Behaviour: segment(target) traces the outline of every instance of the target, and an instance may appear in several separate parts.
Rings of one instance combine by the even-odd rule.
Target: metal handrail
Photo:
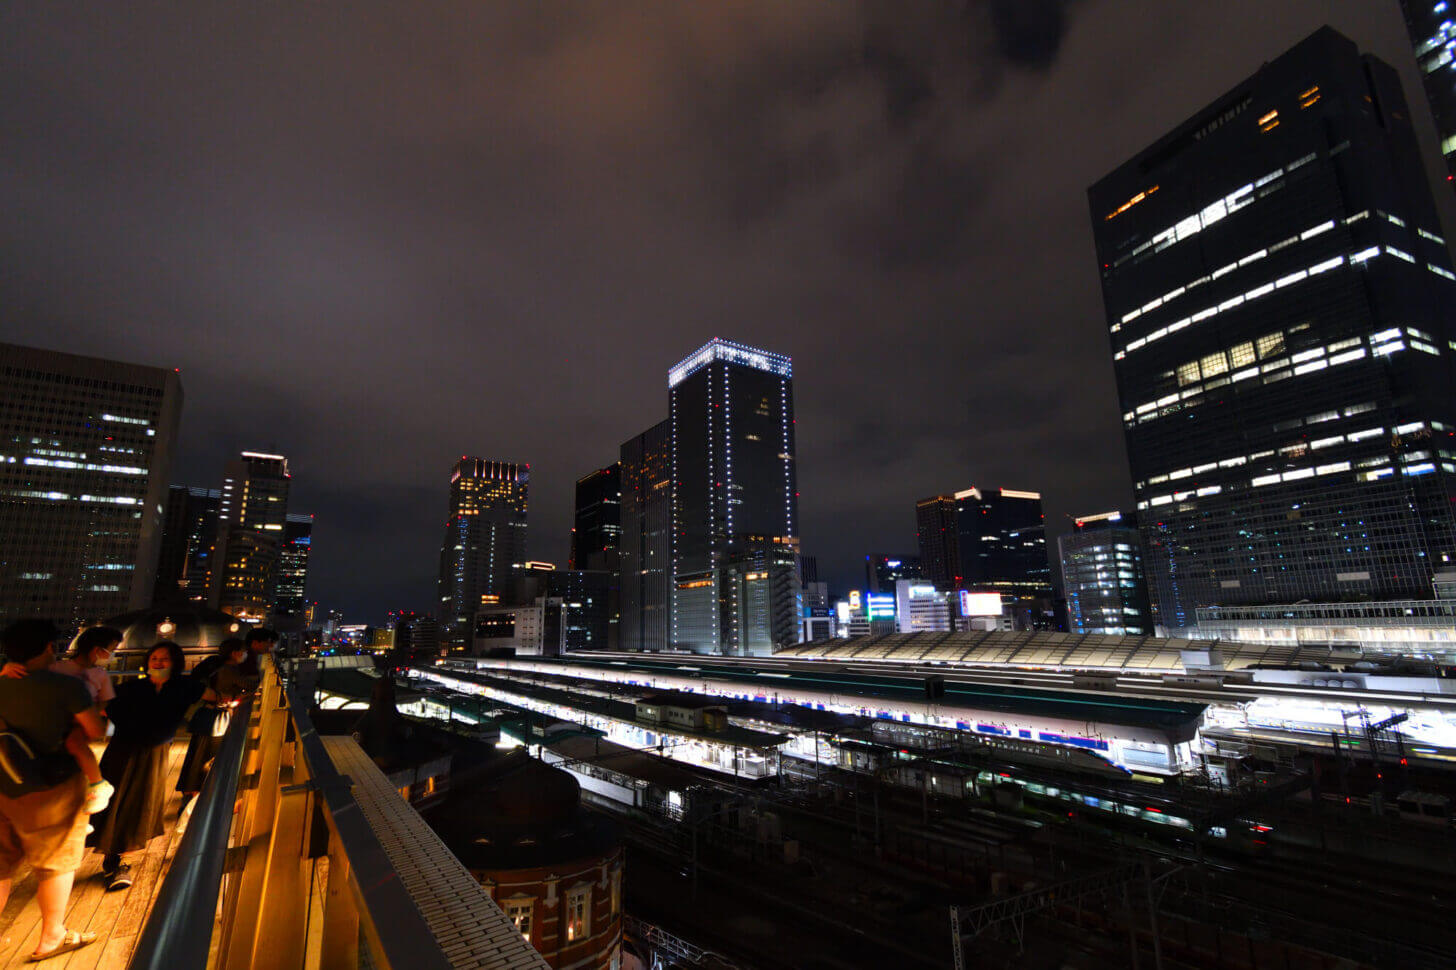
[[[284,687],[299,744],[313,788],[324,804],[324,812],[332,834],[338,838],[360,896],[359,915],[370,931],[371,943],[377,942],[382,965],[396,968],[409,967],[413,970],[449,970],[453,965],[442,949],[351,792],[351,781],[337,771],[305,709],[296,696],[296,688],[291,684]]]
[[[174,970],[179,967],[204,967],[207,962],[227,851],[254,698],[250,695],[235,708],[222,744],[201,789],[190,821],[128,964],[129,970]]]

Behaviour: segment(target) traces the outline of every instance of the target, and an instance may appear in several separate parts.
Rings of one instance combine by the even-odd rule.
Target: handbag
[[[0,717],[0,793],[13,798],[54,787],[74,775],[78,768],[73,757],[63,748],[56,752],[37,754],[33,743],[20,730],[12,728]]]

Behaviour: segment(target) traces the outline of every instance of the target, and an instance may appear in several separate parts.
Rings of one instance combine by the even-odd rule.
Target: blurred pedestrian
[[[104,735],[104,725],[86,688],[78,679],[51,671],[58,632],[51,622],[24,618],[10,625],[0,636],[6,659],[25,666],[24,678],[0,677],[0,719],[4,719],[0,744],[5,770],[0,771],[0,911],[8,900],[15,870],[22,861],[28,862],[37,875],[36,897],[42,918],[38,947],[29,957],[34,961],[76,950],[97,940],[96,933],[67,930],[64,920],[74,874],[83,857],[87,822],[86,783],[74,758],[66,750],[67,738],[76,730],[93,739]]]
[[[215,701],[201,703],[188,721],[189,745],[175,789],[189,798],[199,793],[210,763],[220,746],[236,702],[247,689],[247,682],[240,670],[250,650],[242,639],[230,638],[221,643],[216,652],[197,665],[190,676],[212,690],[216,696]]]

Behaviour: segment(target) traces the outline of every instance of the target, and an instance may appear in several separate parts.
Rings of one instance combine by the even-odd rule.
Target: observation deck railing
[[[489,896],[351,738],[318,736],[307,714],[307,706],[281,678],[275,665],[265,658],[259,691],[237,709],[128,965],[135,970],[231,970],[274,967],[305,970],[489,968],[543,970],[548,966]]]

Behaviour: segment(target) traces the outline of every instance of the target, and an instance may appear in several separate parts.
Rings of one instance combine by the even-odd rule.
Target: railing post
[[[360,966],[358,950],[360,929],[358,909],[351,883],[351,872],[347,856],[338,846],[337,839],[331,839],[328,860],[326,895],[324,905],[321,956],[319,970],[356,970]]]
[[[280,776],[289,712],[276,669],[268,657],[260,659],[261,678],[259,691],[260,713],[257,748],[248,766],[255,767],[245,802],[245,816],[242,828],[246,857],[239,879],[236,907],[229,929],[225,959],[219,963],[220,970],[249,970],[256,965],[254,959],[257,948],[266,936],[271,943],[275,933],[286,933],[286,928],[270,926],[266,921],[281,902],[265,898],[265,887],[283,877],[276,875],[270,880],[274,865],[283,863],[278,854],[279,791],[285,782]],[[306,916],[305,896],[298,895],[287,901]],[[300,851],[297,855],[298,865],[303,865]],[[269,961],[267,965],[286,965]]]

